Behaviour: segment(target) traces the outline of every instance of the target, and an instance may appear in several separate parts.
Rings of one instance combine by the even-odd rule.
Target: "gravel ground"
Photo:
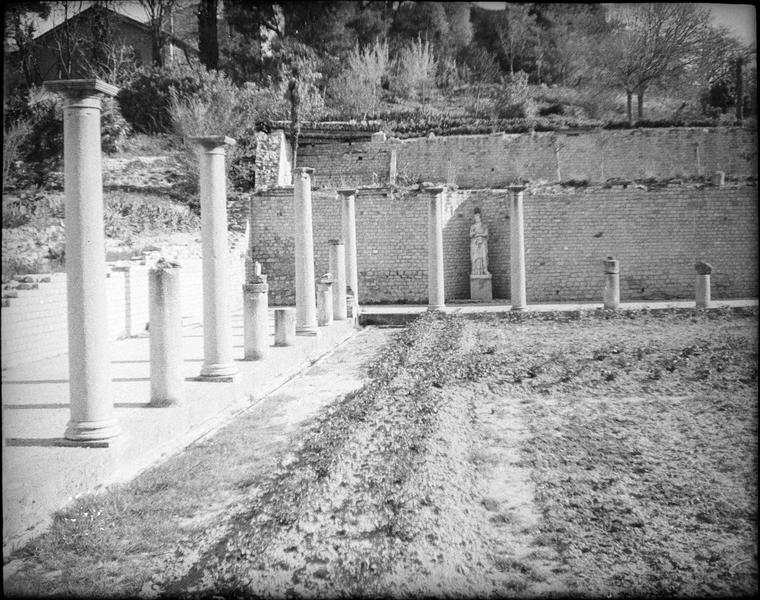
[[[357,339],[215,437],[189,450],[185,463],[212,461],[220,483],[180,524],[187,533],[173,551],[142,548],[151,581],[135,578],[142,597],[362,597],[751,596],[757,592],[757,308],[743,310],[630,312],[559,315],[535,313],[467,318],[426,313],[403,331],[367,329]],[[161,477],[160,468],[136,488],[153,486]],[[115,595],[133,588],[100,586]],[[132,555],[119,559],[125,565],[136,564]]]

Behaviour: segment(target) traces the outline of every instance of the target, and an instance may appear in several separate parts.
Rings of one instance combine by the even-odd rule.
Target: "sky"
[[[700,3],[711,11],[714,25],[725,26],[743,43],[751,44],[756,42],[756,10],[754,6],[749,4]],[[475,2],[476,5],[489,9],[500,10],[505,6],[506,2]]]

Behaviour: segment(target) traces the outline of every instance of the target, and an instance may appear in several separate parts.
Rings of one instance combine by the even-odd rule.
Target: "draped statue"
[[[476,209],[473,216],[473,221],[470,230],[471,275],[489,275],[488,268],[488,238],[489,234],[487,226],[481,222],[481,217],[479,209]]]

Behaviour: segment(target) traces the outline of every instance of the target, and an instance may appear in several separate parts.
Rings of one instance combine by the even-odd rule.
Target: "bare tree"
[[[163,66],[164,62],[163,51],[167,41],[167,36],[164,30],[170,21],[172,11],[180,0],[139,0],[140,4],[146,12],[151,33],[153,60],[154,65],[159,66]]]
[[[530,5],[521,3],[506,3],[505,9],[496,14],[497,26],[497,32],[503,52],[509,63],[510,75],[514,76],[515,71],[514,67],[516,59],[524,56],[531,41],[535,38],[536,20],[534,15],[529,14]]]
[[[710,33],[709,23],[710,14],[707,9],[691,3],[649,3],[615,5],[613,15],[616,27],[599,54],[613,80],[625,89],[627,97],[627,113],[629,124],[633,124],[632,97],[636,93],[638,101],[638,118],[643,118],[644,95],[648,88],[655,83],[665,84],[681,75],[698,62],[700,46]]]

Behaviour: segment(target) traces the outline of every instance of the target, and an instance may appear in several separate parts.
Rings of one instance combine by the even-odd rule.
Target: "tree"
[[[199,52],[199,58],[201,62],[208,69],[217,69],[219,58],[219,49],[217,33],[217,18],[218,0],[201,0],[199,5],[198,12]]]
[[[503,53],[509,65],[510,76],[514,78],[516,61],[524,58],[531,39],[535,37],[536,21],[535,16],[530,13],[530,6],[526,4],[514,3],[507,3],[505,9],[497,13],[495,20],[499,42]]]
[[[484,84],[493,82],[498,75],[499,69],[492,53],[479,46],[469,47],[465,60],[471,74],[471,84],[475,86],[475,103],[474,107],[475,117],[479,116],[480,104],[481,96]]]
[[[148,17],[148,23],[151,33],[153,60],[154,65],[161,67],[164,63],[163,51],[166,45],[167,39],[165,31],[166,26],[169,22],[172,11],[180,0],[139,0],[140,5],[144,8]]]
[[[375,112],[380,102],[382,93],[382,80],[387,74],[389,63],[388,47],[386,42],[376,42],[373,46],[361,50],[357,45],[349,56],[346,69],[331,85],[331,90],[334,101],[343,108],[355,113],[361,114],[363,119]]]
[[[633,125],[632,96],[636,92],[638,100],[638,118],[643,118],[644,94],[652,84],[664,84],[680,76],[698,61],[700,47],[709,34],[710,12],[696,4],[639,4],[615,5],[614,12],[615,31],[601,50],[600,55],[614,81],[625,89],[627,97],[627,112],[629,123]]]
[[[42,79],[40,74],[34,47],[35,26],[33,17],[44,19],[50,15],[51,4],[43,2],[11,2],[5,4],[5,33],[4,44],[6,48],[11,45],[16,46],[15,61],[23,74],[26,87],[40,83]]]

